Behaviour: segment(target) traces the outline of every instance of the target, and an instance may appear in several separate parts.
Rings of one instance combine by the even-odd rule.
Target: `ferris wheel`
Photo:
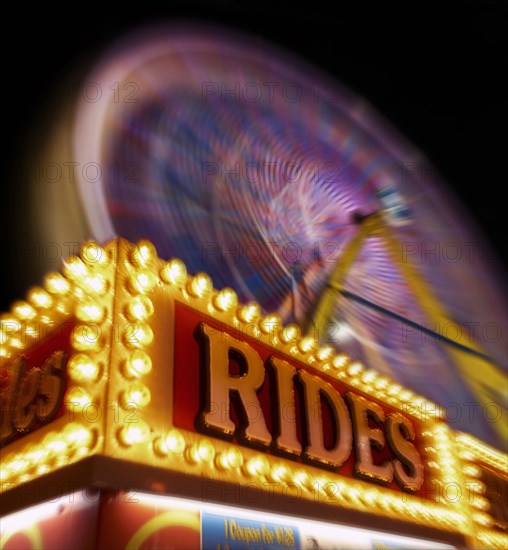
[[[507,422],[506,297],[500,289],[498,273],[487,257],[485,245],[423,154],[391,128],[367,102],[326,75],[266,43],[217,28],[177,28],[169,26],[142,32],[117,45],[100,62],[84,84],[95,88],[78,106],[74,134],[74,159],[83,165],[92,162],[101,167],[100,174],[92,178],[81,172],[80,193],[92,235],[101,241],[119,235],[133,241],[149,237],[163,257],[181,257],[190,272],[206,271],[217,287],[234,287],[242,301],[256,300],[266,312],[276,312],[286,323],[296,322],[313,335],[447,408],[448,416],[455,428],[469,432],[499,448],[508,442]]]

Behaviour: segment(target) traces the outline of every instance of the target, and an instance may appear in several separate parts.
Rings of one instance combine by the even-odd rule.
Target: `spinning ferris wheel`
[[[225,33],[216,29],[176,29],[171,27],[140,34],[113,49],[86,80],[99,101],[80,101],[74,132],[74,152],[77,163],[97,163],[102,169],[94,179],[81,176],[80,191],[92,236],[103,241],[118,234],[132,241],[149,237],[162,257],[181,257],[191,272],[209,272],[216,288],[233,287],[243,301],[255,300],[268,312],[275,312],[286,322],[296,322],[319,338],[447,408],[453,427],[467,431],[498,447],[507,443],[506,414],[506,297],[501,294],[495,270],[490,268],[483,244],[423,155],[389,127],[366,102],[333,80],[259,40]]]

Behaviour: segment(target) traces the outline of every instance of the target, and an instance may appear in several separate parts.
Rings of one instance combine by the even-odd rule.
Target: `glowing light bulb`
[[[63,261],[63,270],[66,276],[74,280],[82,278],[86,276],[88,272],[88,269],[84,262],[78,256],[72,256]]]
[[[177,430],[171,430],[164,436],[156,439],[154,443],[154,448],[157,453],[165,456],[170,453],[179,454],[183,453],[185,449],[185,441],[181,433]]]
[[[276,314],[272,313],[265,316],[260,322],[260,327],[261,331],[267,334],[273,333],[279,329],[282,324],[281,316]]]
[[[209,462],[213,460],[215,453],[215,449],[213,445],[209,440],[206,439],[199,442],[197,449],[199,457],[202,461]]]
[[[279,464],[277,464],[273,466],[269,472],[269,475],[272,481],[278,482],[282,482],[288,478],[289,472],[289,471],[286,466]]]
[[[24,456],[31,466],[35,466],[40,463],[45,461],[48,455],[47,449],[42,445],[33,444],[29,444],[24,450]]]
[[[280,339],[285,343],[295,343],[300,339],[301,335],[301,331],[299,326],[295,324],[290,324],[283,328],[280,333]]]
[[[132,348],[137,348],[146,346],[151,344],[154,337],[153,332],[149,325],[145,323],[138,323],[133,326],[128,326],[125,331],[124,336],[124,341],[126,345]]]
[[[218,455],[216,461],[218,467],[222,469],[235,469],[243,465],[243,457],[241,452],[237,449],[232,447]]]
[[[138,423],[127,424],[119,431],[118,438],[121,443],[126,446],[130,446],[143,443],[147,441],[150,433],[150,429],[147,423],[142,420],[138,419]]]
[[[130,384],[126,391],[122,393],[120,400],[122,407],[126,409],[130,409],[133,405],[137,407],[142,407],[147,406],[151,399],[151,394],[149,390],[145,385],[138,381],[135,381]]]
[[[307,336],[303,338],[298,343],[298,349],[303,353],[307,353],[311,351],[316,347],[317,343],[315,339],[311,336]]]
[[[332,365],[337,369],[339,369],[343,368],[349,363],[350,359],[348,355],[346,354],[339,354],[334,357],[332,361]]]
[[[199,297],[203,297],[209,294],[213,288],[213,284],[210,276],[204,273],[198,273],[191,281],[188,287],[189,292],[194,296]]]
[[[91,430],[84,426],[78,423],[71,423],[66,426],[63,432],[64,438],[68,445],[71,449],[80,448],[88,448],[92,445],[93,438]]]
[[[80,351],[93,351],[99,349],[102,344],[100,327],[96,326],[93,323],[88,325],[79,325],[74,328],[71,334],[71,340],[74,348]]]
[[[255,302],[250,302],[241,308],[238,312],[238,316],[243,322],[250,323],[256,321],[260,318],[261,314],[261,310],[259,305]]]
[[[407,390],[403,390],[400,394],[400,399],[404,401],[409,401],[413,398],[415,394],[411,391],[406,389]]]
[[[226,311],[230,310],[235,307],[236,307],[238,300],[236,292],[230,288],[224,288],[215,296],[213,301],[216,308],[222,311]]]
[[[390,386],[387,391],[388,395],[394,396],[398,394],[399,394],[402,389],[402,387],[398,384],[394,384]]]
[[[97,381],[100,371],[99,365],[84,354],[79,353],[72,356],[68,364],[68,371],[71,378],[76,382],[92,382]]]
[[[186,456],[187,461],[192,463],[205,462],[212,462],[214,458],[215,454],[215,449],[212,444],[207,438],[194,445],[188,449]]]
[[[147,296],[143,295],[137,295],[132,298],[129,302],[126,307],[127,314],[129,318],[133,321],[140,320],[144,320],[148,318],[152,315],[154,311],[154,307],[152,301]]]
[[[362,376],[362,381],[367,384],[368,384],[374,381],[378,375],[377,375],[376,371],[370,370],[365,372],[364,372]]]
[[[35,309],[31,305],[26,302],[22,301],[14,302],[12,309],[13,313],[19,317],[24,320],[27,319],[31,319],[35,318],[36,314]]]
[[[156,284],[156,278],[151,272],[147,271],[142,271],[133,275],[129,283],[130,290],[136,293],[141,293],[146,294],[152,291]]]
[[[349,366],[348,371],[347,371],[350,376],[356,376],[360,374],[363,370],[364,369],[363,365],[360,362],[356,361]]]
[[[92,398],[83,388],[79,387],[71,387],[67,392],[65,397],[65,401],[68,409],[74,412],[77,410],[79,411],[88,406],[92,403]]]
[[[95,274],[97,275],[86,277],[84,279],[84,283],[88,290],[97,294],[102,295],[106,292],[108,287],[108,283],[106,279],[100,274]]]
[[[33,288],[28,294],[28,300],[37,307],[47,309],[51,307],[53,303],[53,299],[51,297],[46,291],[41,288]]]
[[[47,449],[48,453],[48,458],[50,459],[62,456],[66,448],[66,444],[64,440],[61,435],[54,432],[50,432],[50,433],[46,435],[43,441],[43,446]]]
[[[92,241],[87,241],[89,242],[84,243],[81,250],[81,256],[83,260],[86,264],[92,265],[97,264],[103,266],[109,263],[110,259],[108,254],[104,248],[97,243]]]
[[[15,475],[19,475],[25,471],[30,465],[28,461],[21,454],[17,454],[10,460],[9,460],[5,466],[9,470]]]
[[[266,475],[269,470],[269,466],[268,461],[264,456],[259,455],[252,458],[246,463],[245,468],[246,472],[250,475],[254,477],[260,477]]]
[[[135,265],[147,266],[157,258],[156,250],[154,246],[150,241],[146,240],[141,240],[129,255],[129,259],[132,264]]]
[[[161,276],[162,280],[170,284],[180,285],[184,284],[187,278],[187,271],[185,265],[181,260],[177,259],[172,259],[164,265],[161,271]]]
[[[311,486],[312,484],[312,480],[310,476],[305,471],[301,470],[298,471],[293,474],[292,479],[296,484],[297,484],[305,488]]]
[[[80,321],[89,322],[97,322],[101,321],[104,317],[105,313],[105,308],[93,302],[79,302],[76,307],[76,316]]]
[[[152,362],[150,358],[146,353],[141,350],[134,350],[131,354],[129,358],[125,364],[125,372],[128,377],[139,378],[147,374],[151,371],[152,367]]]
[[[318,360],[323,361],[327,359],[333,355],[334,351],[333,347],[329,346],[323,346],[318,349],[316,353],[316,356]]]
[[[374,490],[369,490],[362,492],[360,499],[362,500],[364,504],[368,506],[376,503],[378,497],[378,493]]]
[[[374,382],[376,388],[380,390],[383,390],[387,388],[389,384],[389,383],[388,379],[382,376],[378,376],[376,380]]]
[[[48,291],[53,294],[67,294],[70,290],[70,284],[61,274],[57,273],[50,273],[45,278],[45,286]]]

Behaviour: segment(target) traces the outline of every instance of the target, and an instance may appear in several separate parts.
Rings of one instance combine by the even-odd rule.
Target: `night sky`
[[[47,119],[55,110],[55,97],[63,77],[76,67],[91,64],[113,40],[142,24],[179,18],[218,23],[257,34],[322,69],[365,98],[398,130],[423,151],[471,213],[471,218],[488,239],[504,265],[508,265],[507,208],[499,193],[507,183],[506,137],[508,92],[503,76],[508,75],[508,8],[506,2],[479,1],[407,2],[403,5],[379,3],[373,4],[355,2],[353,8],[337,1],[335,15],[325,3],[308,2],[306,8],[272,2],[203,2],[188,0],[156,4],[138,3],[125,7],[120,4],[107,15],[101,14],[101,3],[70,3],[65,14],[45,9],[18,8],[11,22],[4,20],[14,33],[4,37],[3,125],[7,143],[2,166],[3,179],[1,208],[3,269],[5,275],[1,295],[1,310],[5,311],[13,299],[23,297],[29,285],[42,283],[17,265],[19,254],[29,246],[29,219],[24,208],[25,189],[17,183],[23,157],[33,140],[44,135]]]

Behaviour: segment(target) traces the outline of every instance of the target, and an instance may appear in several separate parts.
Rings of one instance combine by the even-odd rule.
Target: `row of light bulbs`
[[[279,315],[273,313],[263,316],[259,305],[253,301],[244,305],[239,304],[236,292],[230,288],[225,288],[219,291],[214,290],[211,278],[205,273],[199,273],[194,276],[189,276],[184,263],[178,259],[171,259],[163,264],[159,271],[160,280],[181,290],[184,298],[208,299],[208,312],[212,315],[217,312],[231,314],[234,327],[247,333],[254,338],[268,337],[269,344],[282,348],[286,352],[315,366],[324,372],[334,376],[395,406],[410,402],[411,406],[406,412],[419,416],[443,418],[443,411],[436,405],[408,389],[404,388],[373,370],[366,370],[360,362],[351,360],[347,354],[337,353],[332,346],[320,346],[318,341],[311,335],[302,336],[300,328],[296,323],[284,326]],[[153,244],[148,241],[140,241],[129,257],[131,265],[137,267],[128,284],[133,291],[148,295],[155,287],[159,278],[154,274],[158,266],[157,254]]]

